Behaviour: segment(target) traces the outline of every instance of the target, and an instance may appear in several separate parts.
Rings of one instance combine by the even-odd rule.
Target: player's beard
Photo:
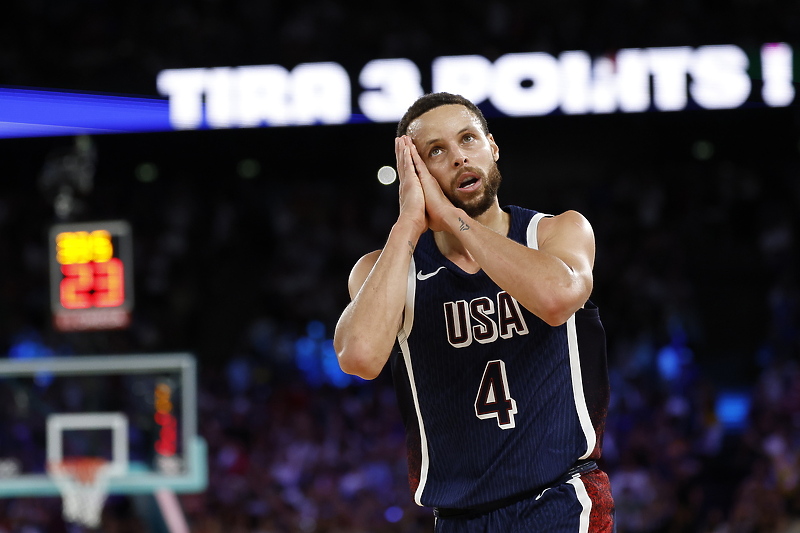
[[[486,212],[495,202],[502,178],[496,162],[492,162],[492,164],[483,180],[483,191],[479,197],[464,201],[450,194],[447,195],[455,207],[462,209],[472,218],[476,218]]]

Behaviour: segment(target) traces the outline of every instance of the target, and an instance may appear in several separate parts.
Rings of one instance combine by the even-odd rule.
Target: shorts
[[[537,532],[560,533],[611,533],[615,531],[614,520],[614,506],[608,477],[602,470],[594,470],[553,487],[546,489],[537,497],[532,497],[486,513],[481,515],[467,518],[457,517],[436,517],[434,533],[520,533]]]

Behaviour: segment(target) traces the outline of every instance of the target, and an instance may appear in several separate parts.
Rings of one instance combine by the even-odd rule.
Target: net
[[[110,473],[110,463],[106,459],[95,457],[72,457],[58,461],[51,461],[48,466],[48,471],[61,492],[63,503],[63,516],[66,521],[81,524],[91,528],[96,528],[100,525],[102,510],[107,494],[108,484]]]

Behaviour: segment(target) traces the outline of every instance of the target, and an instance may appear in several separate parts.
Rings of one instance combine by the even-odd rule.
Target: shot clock
[[[61,331],[75,331],[117,329],[128,327],[133,303],[132,238],[130,226],[126,221],[112,221],[59,224],[52,227],[49,234],[51,285],[51,306],[55,327]]]

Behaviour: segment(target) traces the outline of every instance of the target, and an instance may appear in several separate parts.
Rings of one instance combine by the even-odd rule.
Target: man
[[[399,179],[400,212],[383,249],[367,254],[356,263],[349,278],[351,301],[337,324],[334,343],[342,370],[371,380],[390,362],[407,435],[410,484],[416,504],[434,507],[437,532],[483,531],[508,533],[518,531],[576,532],[613,530],[613,504],[607,476],[597,467],[608,400],[605,338],[596,307],[588,300],[593,286],[594,238],[590,225],[580,213],[569,211],[554,217],[513,206],[501,208],[496,195],[501,178],[496,164],[500,152],[480,110],[465,98],[447,93],[425,94],[411,106],[399,124],[395,146]]]

